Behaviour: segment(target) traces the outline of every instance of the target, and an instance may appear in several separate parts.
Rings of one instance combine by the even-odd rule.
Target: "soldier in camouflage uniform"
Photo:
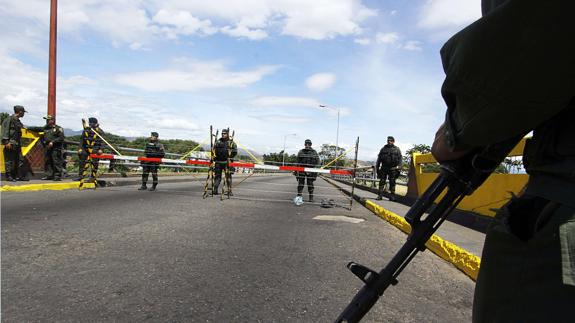
[[[297,157],[297,162],[300,167],[314,168],[320,164],[319,154],[312,148],[312,143],[310,139],[306,139],[304,143],[304,149],[299,150]],[[296,176],[298,181],[297,192],[298,192],[297,196],[302,196],[303,189],[307,179],[307,185],[309,197],[309,202],[314,202],[314,182],[317,177],[317,173],[311,172],[296,172]]]
[[[394,145],[394,137],[388,135],[387,140],[387,144],[379,152],[376,164],[376,168],[378,176],[380,179],[377,200],[382,200],[383,191],[386,181],[386,177],[389,181],[390,201],[395,201],[395,194],[396,180],[400,173],[402,158],[400,149]]]
[[[142,164],[143,169],[142,180],[142,186],[137,190],[146,190],[149,174],[151,171],[153,181],[152,186],[148,191],[155,191],[158,184],[158,173],[159,163],[157,162],[144,161]],[[160,143],[158,139],[159,135],[157,132],[151,132],[151,136],[145,148],[145,157],[152,158],[163,158],[165,155],[164,146]]]
[[[233,159],[237,154],[237,146],[235,142],[229,138],[229,129],[222,129],[222,137],[215,142],[214,148],[215,154],[214,158],[215,164],[215,170],[214,183],[213,194],[215,195],[219,194],[218,190],[222,177],[222,172],[226,171],[226,179],[228,183],[230,191],[230,195],[233,195],[231,191],[232,183],[232,176],[233,168],[229,167],[228,161],[233,161]]]
[[[487,231],[475,293],[472,322],[573,322],[573,306],[575,302],[575,147],[575,50],[575,25],[573,21],[575,2],[551,0],[483,0],[483,17],[453,36],[443,47],[441,53],[446,77],[441,91],[448,108],[444,123],[437,132],[432,151],[438,162],[456,160],[476,148],[503,141],[533,131],[533,136],[526,145],[523,156],[529,179],[524,191],[500,209]]]
[[[23,106],[18,105],[14,107],[14,114],[3,121],[2,126],[2,143],[4,146],[4,152],[6,179],[8,181],[14,182],[18,180],[24,181],[28,181],[28,179],[24,173],[24,158],[21,151],[22,145],[21,141],[23,124],[19,119],[25,116],[26,111]]]
[[[75,180],[82,180],[84,176],[88,175],[91,179],[93,174],[84,174],[84,168],[89,159],[88,158],[90,154],[90,148],[93,154],[103,154],[102,148],[103,142],[100,136],[104,136],[104,132],[99,127],[98,120],[93,117],[89,117],[89,127],[86,127],[82,133],[80,141],[80,146],[78,150],[79,164],[79,177]],[[94,158],[95,159],[90,159],[92,173],[96,174],[99,164],[99,160]],[[86,170],[90,170],[89,166]]]
[[[43,132],[43,136],[42,140],[45,147],[45,168],[46,176],[41,179],[44,180],[48,180],[61,181],[63,173],[64,162],[63,159],[63,145],[65,137],[63,128],[55,124],[55,118],[49,114],[46,118],[45,116],[46,124],[44,127],[30,127],[27,129],[34,131]]]

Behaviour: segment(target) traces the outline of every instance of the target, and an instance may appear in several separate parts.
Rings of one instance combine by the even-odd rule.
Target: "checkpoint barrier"
[[[491,176],[471,195],[464,198],[460,203],[457,208],[461,210],[470,211],[486,216],[491,217],[495,216],[495,210],[501,207],[511,199],[512,194],[518,194],[526,184],[529,176],[526,174],[491,174]],[[422,154],[414,153],[412,157],[415,174],[416,184],[418,195],[422,194],[437,177],[439,173],[424,173],[422,170],[422,165],[428,163],[437,163],[432,154]],[[509,157],[518,156],[522,155],[525,145],[526,140],[525,138],[510,152]],[[442,193],[437,200],[443,198]]]
[[[43,169],[44,165],[44,153],[43,148],[41,144],[39,144],[41,135],[39,133],[33,132],[24,128],[21,132],[22,134],[22,154],[28,161],[33,171],[39,171]],[[4,145],[0,145],[0,172],[5,173],[5,162],[3,154],[4,149]]]
[[[247,168],[265,170],[271,170],[293,172],[293,171],[300,172],[305,172],[336,175],[352,175],[354,171],[343,169],[330,169],[312,168],[296,166],[281,166],[261,164],[243,162],[237,161],[239,162],[230,162],[229,167]],[[121,156],[109,154],[91,154],[91,158],[107,160],[117,160],[132,161],[145,162],[177,164],[188,165],[197,165],[204,166],[207,170],[211,163],[209,160],[192,159],[188,160],[146,157],[128,156]]]

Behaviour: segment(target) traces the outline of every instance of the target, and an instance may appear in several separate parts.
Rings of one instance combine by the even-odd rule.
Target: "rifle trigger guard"
[[[350,262],[347,264],[347,268],[356,276],[366,284],[378,278],[379,274],[376,272],[360,264],[358,264],[354,262]]]

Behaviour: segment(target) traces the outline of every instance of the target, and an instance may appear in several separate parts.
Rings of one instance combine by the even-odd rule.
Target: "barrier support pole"
[[[356,173],[357,167],[358,151],[359,141],[359,137],[357,137],[355,148],[355,153],[354,164],[352,174],[352,182],[351,195],[349,209],[351,211],[354,198],[353,199],[354,193],[354,191],[356,183]]]

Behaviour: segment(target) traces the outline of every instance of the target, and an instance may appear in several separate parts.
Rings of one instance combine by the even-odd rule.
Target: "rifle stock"
[[[440,174],[430,186],[416,201],[406,214],[405,219],[411,226],[411,232],[404,244],[384,268],[379,273],[361,265],[353,262],[348,263],[347,268],[365,283],[364,285],[334,322],[359,322],[372,307],[389,286],[397,284],[397,278],[419,251],[425,251],[425,244],[452,211],[465,196],[469,195],[484,182],[522,138],[523,134],[508,140],[479,149],[454,162],[442,164]],[[427,216],[422,217],[432,206],[434,202],[445,190],[445,194]]]

